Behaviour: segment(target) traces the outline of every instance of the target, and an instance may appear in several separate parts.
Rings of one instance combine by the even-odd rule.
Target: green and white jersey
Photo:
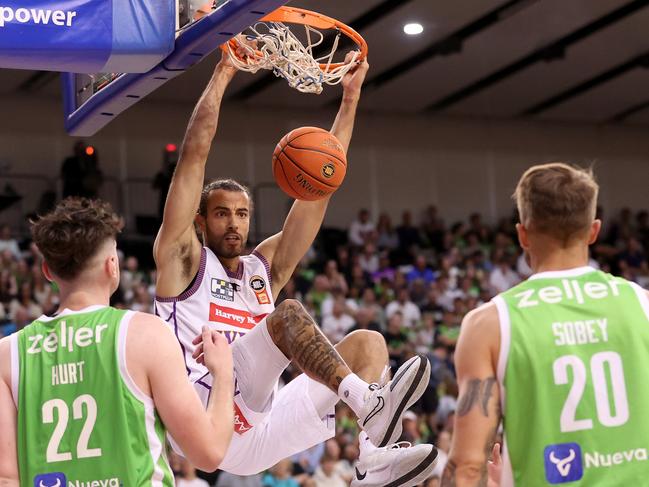
[[[649,422],[647,415],[649,400],[649,302],[644,291],[635,284],[588,267],[536,274],[527,281],[494,298],[499,314],[501,337],[498,377],[501,388],[505,436],[503,486],[532,487],[566,483],[577,486],[640,486],[649,483]]]
[[[174,482],[166,457],[164,427],[154,408],[153,400],[141,392],[128,373],[125,360],[126,337],[133,312],[101,306],[93,306],[80,311],[65,310],[54,318],[43,316],[12,336],[12,390],[17,409],[17,443],[21,486],[48,487],[110,487],[173,486]]]

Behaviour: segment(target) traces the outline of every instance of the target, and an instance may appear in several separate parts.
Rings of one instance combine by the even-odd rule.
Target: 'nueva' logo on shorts
[[[583,477],[582,452],[580,446],[576,443],[566,443],[547,446],[544,451],[545,468],[546,478],[549,483],[554,484],[564,483],[578,480]]]

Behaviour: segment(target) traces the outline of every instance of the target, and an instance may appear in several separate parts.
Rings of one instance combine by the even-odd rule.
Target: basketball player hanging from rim
[[[205,168],[224,92],[237,71],[224,54],[191,116],[165,206],[163,222],[155,242],[154,253],[157,269],[155,312],[172,326],[184,351],[188,373],[203,401],[209,398],[212,379],[200,360],[201,346],[195,339],[204,324],[222,332],[231,344],[235,371],[235,435],[220,468],[237,475],[253,475],[296,453],[335,436],[334,406],[341,398],[357,414],[361,428],[361,459],[353,486],[412,486],[429,476],[438,452],[431,444],[402,449],[392,444],[400,437],[402,414],[423,394],[431,369],[426,358],[416,356],[406,362],[387,386],[379,387],[389,359],[383,336],[370,330],[353,332],[333,347],[300,303],[289,299],[274,308],[274,300],[317,235],[329,201],[295,201],[280,232],[259,244],[251,255],[243,256],[253,207],[249,190],[233,180],[215,180],[203,186]],[[331,131],[347,150],[352,134],[356,109],[368,65],[365,60],[353,68],[342,81],[344,91],[341,105]],[[291,362],[305,373],[277,392],[278,378]],[[196,235],[194,221],[201,230],[204,247]]]
[[[500,486],[533,487],[567,483],[582,486],[645,486],[649,477],[649,423],[646,418],[647,391],[646,376],[649,365],[649,295],[636,284],[589,267],[589,245],[595,243],[602,223],[595,219],[598,187],[590,171],[559,163],[531,167],[522,175],[515,192],[520,221],[517,227],[519,241],[534,272],[527,281],[503,293],[471,313],[464,320],[456,352],[456,365],[460,390],[452,447],[441,485],[462,487],[485,485],[487,457],[502,415],[504,430],[504,448]]]

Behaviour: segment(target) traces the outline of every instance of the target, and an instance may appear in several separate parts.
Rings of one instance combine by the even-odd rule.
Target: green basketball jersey
[[[504,424],[507,455],[511,468],[506,464],[504,485],[530,487],[563,484],[591,486],[640,486],[649,483],[649,422],[647,418],[649,358],[649,300],[637,285],[587,267],[564,271],[541,273],[495,298],[501,324],[501,348],[498,377],[504,391]]]
[[[55,318],[41,317],[12,337],[12,359],[13,387],[18,410],[17,427],[18,456],[21,486],[47,487],[156,486],[174,486],[173,477],[166,459],[164,427],[156,413],[152,400],[140,391],[129,376],[125,362],[126,333],[133,313],[108,307],[94,306],[78,312],[65,311]]]

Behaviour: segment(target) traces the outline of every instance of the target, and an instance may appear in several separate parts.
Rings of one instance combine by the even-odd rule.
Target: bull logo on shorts
[[[34,487],[67,487],[67,479],[65,474],[61,472],[53,472],[55,473],[50,473],[38,475],[34,478]]]

